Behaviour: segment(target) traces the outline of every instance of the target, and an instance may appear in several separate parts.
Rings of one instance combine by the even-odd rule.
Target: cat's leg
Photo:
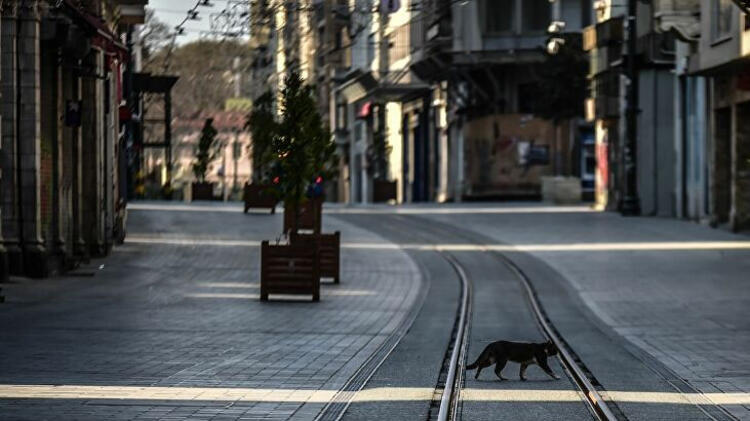
[[[552,370],[547,363],[546,359],[541,359],[543,360],[538,360],[538,363],[541,368],[545,371],[545,373],[556,380],[560,379]]]
[[[502,359],[498,360],[496,365],[495,368],[495,373],[500,380],[508,380],[503,377],[502,377],[501,373],[507,362],[507,359]]]
[[[522,363],[520,367],[520,380],[522,381],[526,381],[525,374],[525,372],[529,364],[525,363]]]

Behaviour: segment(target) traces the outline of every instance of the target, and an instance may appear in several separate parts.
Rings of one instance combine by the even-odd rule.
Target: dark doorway
[[[714,165],[713,196],[713,203],[715,222],[721,224],[728,222],[731,205],[731,166],[732,162],[731,157],[731,108],[723,108],[715,111]]]

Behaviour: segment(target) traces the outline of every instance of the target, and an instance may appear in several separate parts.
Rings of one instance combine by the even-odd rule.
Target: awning
[[[431,93],[431,89],[429,85],[421,83],[411,83],[407,84],[382,84],[370,92],[370,95],[380,101],[393,102],[408,102],[430,94]]]
[[[147,93],[166,93],[170,92],[175,83],[178,81],[179,77],[175,76],[156,75],[152,75],[149,73],[135,73],[133,76],[134,89],[136,92]]]
[[[123,61],[128,58],[128,49],[119,39],[117,35],[111,31],[99,17],[92,15],[74,4],[72,0],[63,0],[59,7],[62,9],[64,13],[78,24],[84,27],[92,36],[92,45],[100,47],[109,54],[117,55]]]
[[[354,70],[347,75],[338,89],[338,90],[346,99],[349,103],[353,103],[362,99],[373,89],[377,86],[378,82],[370,72],[364,73],[358,70]]]

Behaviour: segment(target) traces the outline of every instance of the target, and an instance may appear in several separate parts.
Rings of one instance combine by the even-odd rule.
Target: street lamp
[[[625,173],[623,195],[619,204],[620,211],[623,216],[638,216],[641,212],[640,201],[637,188],[637,120],[639,111],[638,107],[639,101],[638,93],[639,85],[639,78],[636,61],[637,45],[636,19],[637,15],[637,0],[628,0],[627,33],[627,63],[626,74],[628,81],[626,98],[627,102],[626,115],[625,140],[622,156],[622,163]]]
[[[238,181],[238,161],[240,157],[241,153],[241,146],[239,140],[239,129],[234,129],[233,154],[233,160],[234,164],[233,173],[233,183],[232,192],[235,196],[239,190]]]

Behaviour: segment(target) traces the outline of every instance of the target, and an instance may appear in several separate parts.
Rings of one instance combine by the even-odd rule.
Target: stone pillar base
[[[86,243],[82,241],[79,241],[75,243],[73,248],[74,256],[79,262],[89,263],[91,258],[90,251]]]
[[[10,271],[7,253],[6,249],[0,245],[0,282],[6,281],[8,279]],[[2,302],[2,295],[0,295],[0,302]]]
[[[10,275],[20,276],[24,276],[24,257],[22,252],[20,248],[15,245],[11,246],[6,246],[6,253],[7,259],[8,271]]]
[[[30,278],[44,278],[49,276],[49,255],[43,246],[39,245],[27,247],[24,248],[24,275]]]
[[[100,243],[96,242],[98,243],[92,243],[89,248],[90,250],[90,256],[95,258],[99,258],[104,257],[107,255],[107,248],[105,244],[104,243]]]

